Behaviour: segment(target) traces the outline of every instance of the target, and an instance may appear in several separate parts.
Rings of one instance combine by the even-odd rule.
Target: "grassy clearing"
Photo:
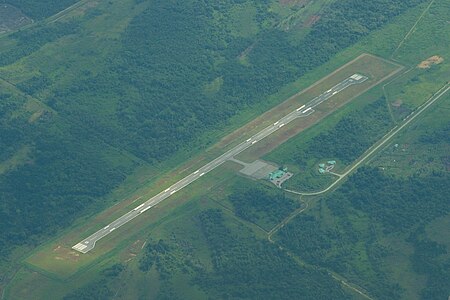
[[[179,171],[172,172],[171,176],[161,178],[150,188],[146,188],[145,192],[140,190],[141,194],[136,193],[126,201],[122,201],[116,206],[100,214],[89,223],[85,223],[80,220],[77,226],[62,237],[51,243],[29,258],[27,262],[34,266],[61,277],[66,278],[83,269],[88,265],[93,263],[113,249],[117,243],[122,245],[128,241],[133,234],[142,228],[159,222],[168,216],[170,210],[195,195],[209,191],[207,187],[217,186],[234,175],[234,169],[219,168],[207,176],[207,183],[201,180],[174,197],[175,200],[165,201],[149,213],[147,218],[138,218],[133,221],[133,230],[128,225],[119,229],[100,242],[92,253],[80,256],[69,248],[84,237],[90,234],[157,193],[164,187],[168,186],[193,170],[190,165]],[[373,76],[378,75],[362,86],[355,89],[354,93],[360,93],[376,83],[382,78],[396,70],[399,66],[390,64],[383,60],[377,59],[371,56],[365,55],[357,60],[356,67],[352,64],[336,73],[338,77],[325,80],[312,88],[318,94],[326,86],[330,86],[356,72],[354,68],[360,68],[360,63],[377,62],[379,64],[374,63],[375,67],[366,71]],[[288,108],[298,104],[300,100],[293,98],[283,105]],[[284,110],[274,110],[280,115]],[[345,102],[346,98],[342,97],[341,101]],[[338,100],[334,100],[336,107]],[[211,151],[208,156],[215,152]],[[122,193],[129,190],[124,189]]]
[[[430,109],[429,113],[422,116],[398,136],[371,161],[371,165],[379,167],[389,173],[397,176],[406,177],[413,175],[420,175],[424,176],[436,172],[448,172],[450,161],[448,154],[450,151],[450,144],[448,139],[450,124],[448,119],[448,115],[450,110],[450,96],[447,94],[435,105]]]
[[[84,269],[110,252],[118,252],[114,248],[121,249],[131,242],[134,236],[147,228],[151,228],[180,212],[181,207],[190,199],[209,192],[214,187],[221,184],[236,174],[233,169],[229,169],[224,165],[216,169],[200,180],[193,183],[188,189],[184,189],[169,199],[161,203],[144,215],[125,225],[103,239],[97,244],[95,249],[84,256],[70,249],[72,246],[84,238],[123,214],[150,197],[142,197],[140,202],[131,199],[126,202],[121,202],[115,210],[110,209],[100,214],[89,223],[81,223],[67,231],[68,233],[39,249],[31,256],[27,258],[26,262],[46,273],[50,273],[59,278],[65,279]]]
[[[247,110],[233,119],[226,131],[231,132],[238,127],[257,116],[268,108],[291,95],[295,94],[299,90],[303,89],[347,61],[365,51],[369,51],[381,54],[386,54],[385,57],[389,57],[390,51],[394,46],[394,42],[404,35],[402,31],[407,32],[417,16],[422,12],[418,9],[399,17],[398,22],[379,32],[372,35],[362,43],[340,54],[328,63],[303,77],[296,82],[287,86],[275,95],[258,107],[258,110]],[[105,266],[101,264],[95,264],[90,266],[86,272],[82,272],[82,276],[74,277],[78,283],[68,286],[66,282],[63,284],[58,281],[44,277],[42,274],[23,269],[11,286],[9,295],[26,295],[17,291],[26,291],[28,287],[33,283],[33,291],[36,292],[36,298],[54,298],[64,294],[63,290],[67,291],[80,284],[82,278],[90,279],[96,277],[100,269]],[[117,200],[127,198],[126,204],[128,205],[133,201],[132,197],[124,195],[130,195],[134,192],[138,195],[142,195],[141,190],[135,192],[141,184],[146,186],[146,188],[158,182],[153,175],[164,171],[159,169],[158,170],[143,166],[134,176],[130,177],[129,181],[118,190],[113,199]],[[145,278],[131,275],[125,279],[130,284],[123,287],[123,295],[138,295],[138,290],[148,286],[150,281],[151,287],[149,290],[160,287],[157,274],[152,277],[148,276]],[[178,214],[178,219],[174,217],[172,222],[181,229],[185,229],[185,234],[189,234],[194,237],[194,228],[189,226],[190,216],[189,211],[186,206],[182,206],[183,212]],[[99,261],[107,260],[112,257],[120,257],[122,251],[114,251],[107,255],[103,256]],[[125,249],[131,243],[136,241],[131,239],[120,244],[119,250]],[[134,235],[135,238],[142,238],[151,231],[142,230],[139,234]],[[158,236],[165,237],[170,236],[170,226]],[[185,164],[181,169],[186,170],[195,170],[196,166]],[[409,62],[413,65],[420,63],[413,58],[402,60]],[[222,145],[226,145],[236,137],[232,137],[230,140],[224,139]],[[117,35],[115,28],[111,26],[111,36]],[[194,163],[198,165],[202,165],[202,158],[198,158]],[[318,129],[325,124],[320,123],[310,129]],[[225,132],[215,133],[217,137],[222,137]],[[132,269],[137,266],[131,260],[130,267]],[[179,165],[184,159],[180,158],[175,165]],[[208,202],[199,202],[201,206],[206,206]],[[183,282],[185,278],[179,277],[177,282]],[[337,115],[335,114],[326,119],[329,121]],[[306,134],[310,131],[305,131],[302,135],[306,140]],[[346,111],[351,106],[347,106],[340,111]],[[156,234],[157,229],[162,227],[157,227],[151,234]],[[237,134],[238,137],[244,138],[245,134],[241,135]],[[82,219],[78,224],[82,224],[86,220]],[[415,55],[414,50],[408,54]],[[443,1],[436,1],[442,5]],[[98,223],[93,227],[97,226],[103,223]],[[423,53],[434,55],[434,50],[433,53]],[[95,42],[101,42],[100,38]],[[27,72],[26,67],[22,71]],[[50,291],[56,291],[53,295]],[[427,43],[428,46],[434,43]],[[378,89],[377,93],[382,93]],[[68,241],[67,246],[71,245]],[[101,48],[102,51],[107,49]],[[51,280],[51,284],[47,283]]]
[[[269,125],[288,113],[294,110],[302,104],[306,103],[338,83],[352,75],[359,72],[369,77],[369,80],[361,84],[351,86],[322,104],[315,108],[315,113],[306,118],[299,118],[275,133],[238,155],[237,158],[243,161],[250,162],[265,155],[290,138],[321,120],[347,103],[394,74],[399,71],[401,67],[399,65],[371,55],[364,54],[334,72],[328,76],[320,80],[315,84],[299,93],[263,115],[238,131],[243,131],[248,128],[262,128]],[[257,127],[257,122],[261,124]]]

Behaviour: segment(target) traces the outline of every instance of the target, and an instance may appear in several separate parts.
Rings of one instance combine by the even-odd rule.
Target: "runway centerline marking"
[[[218,157],[176,183],[120,217],[72,247],[75,250],[84,254],[92,250],[95,246],[96,242],[118,228],[122,226],[169,197],[178,191],[187,186],[209,172],[213,170],[240,153],[249,148],[256,143],[270,135],[297,118],[309,116],[314,112],[313,108],[350,86],[356,84],[360,84],[369,78],[359,74],[354,74],[313,99],[306,104],[289,113],[273,124],[272,124]],[[308,111],[310,114],[305,115]]]

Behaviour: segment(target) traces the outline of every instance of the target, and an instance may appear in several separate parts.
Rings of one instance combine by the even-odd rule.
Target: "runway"
[[[206,174],[263,139],[298,118],[308,116],[314,112],[313,108],[350,86],[356,84],[360,84],[369,78],[358,74],[354,74],[331,88],[317,97],[293,111],[251,137],[215,159],[158,194],[91,235],[71,248],[84,254],[94,249],[96,242],[151,208],[161,202]]]

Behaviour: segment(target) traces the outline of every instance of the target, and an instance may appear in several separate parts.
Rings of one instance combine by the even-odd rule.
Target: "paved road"
[[[77,244],[71,248],[82,253],[87,253],[95,247],[95,243],[113,231],[122,226],[146,211],[206,174],[245,150],[253,145],[294,120],[300,117],[305,117],[314,112],[313,108],[350,86],[356,84],[362,83],[369,78],[358,74],[354,74],[312,100],[306,104],[298,108],[285,116],[273,124],[265,128],[251,137],[215,159],[158,194],[114,221]]]
[[[304,196],[313,196],[322,194],[327,192],[337,185],[341,181],[344,179],[355,170],[370,157],[383,146],[389,141],[400,131],[432,105],[436,101],[447,93],[450,89],[450,83],[449,83],[439,90],[425,103],[418,107],[417,111],[414,111],[404,119],[404,123],[398,128],[398,124],[382,137],[380,141],[370,148],[368,150],[354,165],[343,174],[332,173],[340,178],[338,179],[325,189],[321,191],[315,192],[300,192],[288,189],[284,189],[285,191],[296,194]]]

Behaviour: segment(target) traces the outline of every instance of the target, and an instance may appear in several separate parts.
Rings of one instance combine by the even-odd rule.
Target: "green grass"
[[[336,176],[329,174],[319,174],[317,165],[314,165],[304,170],[295,165],[286,164],[290,172],[292,172],[296,175],[290,179],[283,184],[283,188],[292,190],[300,192],[318,192],[325,189],[333,183],[337,178]]]
[[[257,8],[253,4],[249,2],[245,2],[244,4],[238,5],[233,7],[230,12],[230,20],[231,18],[230,24],[232,34],[236,36],[243,37],[250,37],[255,35],[259,31],[258,24],[255,19],[257,12]]]
[[[58,298],[69,291],[97,278],[100,270],[105,268],[110,259],[121,259],[130,243],[140,239],[145,239],[150,232],[153,237],[167,238],[175,230],[181,234],[185,234],[191,239],[200,239],[196,233],[192,218],[193,212],[205,207],[218,207],[213,202],[194,199],[185,204],[191,197],[200,196],[205,184],[189,187],[196,191],[180,194],[180,198],[163,208],[168,217],[158,222],[160,216],[151,216],[152,219],[138,224],[143,226],[132,232],[129,239],[119,242],[119,247],[105,255],[99,255],[97,262],[65,282],[61,282],[27,269],[22,269],[8,289],[8,295],[15,298],[26,295],[26,291],[34,290],[36,298]],[[424,7],[421,7],[399,17],[395,23],[373,34],[356,46],[342,52],[329,62],[304,76],[294,83],[286,85],[281,91],[254,109],[246,109],[240,114],[232,118],[229,124],[223,132],[208,132],[217,139],[232,131],[282,100],[302,89],[362,52],[368,51],[382,55],[388,58],[399,41],[409,29]],[[105,33],[104,37],[87,34],[79,42],[80,48],[64,47],[68,40],[61,41],[57,46],[62,46],[63,51],[72,51],[73,57],[82,61],[86,67],[90,62],[83,58],[82,45],[89,42],[96,46],[95,51],[108,55],[108,47],[114,44],[114,38],[118,37],[120,31],[130,19],[125,15],[127,2],[115,3],[111,13],[115,17],[107,18],[96,18],[91,20],[89,26],[101,26]],[[428,36],[435,34],[436,39],[430,38],[434,41],[439,39],[445,31],[441,24],[433,21],[435,25],[431,28],[419,26],[417,32],[428,39],[415,39],[415,32],[412,36],[415,45],[406,43],[395,56],[413,67],[423,59],[435,54],[440,54],[439,49],[446,50],[445,43],[430,43]],[[144,190],[148,193],[148,188],[162,178],[160,174],[179,166],[186,156],[180,155],[173,159],[169,167],[162,169],[153,168],[144,165],[123,185],[115,192],[108,202],[129,198],[131,194],[142,195]],[[141,276],[136,272],[136,259],[129,263],[130,274],[124,277],[129,284],[123,287],[123,293],[131,299],[150,283],[156,290],[160,287],[157,274]],[[427,92],[431,92],[446,75],[446,62],[421,74],[424,84],[408,88],[410,95],[424,87]],[[326,124],[322,122],[301,134],[305,141],[330,126],[351,110],[361,105],[367,98],[344,108],[337,113],[328,117]],[[36,72],[37,64],[32,67],[20,61],[12,68],[3,68],[0,73],[18,83]],[[64,75],[63,84],[70,85],[72,77],[57,68],[64,58],[56,50],[46,49],[54,62],[48,66],[56,76]],[[207,258],[209,254],[204,242],[200,240],[195,243],[199,249],[200,256]],[[436,7],[431,10],[434,14],[445,15],[444,1],[437,1]],[[176,285],[180,291],[186,287],[187,277],[176,276]],[[225,172],[210,179],[220,186],[225,183],[220,180]],[[116,247],[118,241],[112,238],[103,251]],[[84,218],[79,220],[75,226],[65,232],[77,231],[85,220]],[[43,260],[44,268],[57,269],[49,260]],[[368,95],[381,95],[381,89],[373,89]],[[423,19],[424,24],[429,24],[433,18],[430,14]],[[202,295],[199,291],[193,288],[187,292],[193,295]],[[121,21],[115,24],[114,20],[118,14],[123,14]],[[363,227],[364,219],[351,221]],[[409,267],[404,267],[406,271],[397,273],[401,276],[411,271]],[[410,99],[411,103],[419,104],[421,100]],[[430,228],[443,228],[443,223]],[[112,156],[111,160],[120,161],[119,157]],[[114,212],[118,215],[128,208]],[[290,150],[286,150],[283,155],[289,156]],[[229,177],[234,179],[234,174],[230,171]],[[397,95],[388,89],[389,95]],[[436,237],[437,229],[431,229]],[[194,165],[184,172],[194,169]],[[148,226],[154,221],[156,226]],[[83,64],[78,71],[82,72]],[[92,230],[97,226],[103,223],[97,223]],[[101,67],[96,72],[102,72]],[[145,189],[139,186],[145,184]],[[78,76],[75,71],[73,77]],[[399,247],[400,252],[405,251]],[[442,27],[442,31],[436,30]],[[414,49],[420,49],[419,53]],[[398,83],[400,87],[404,83]],[[365,268],[363,263],[360,267]],[[248,224],[241,226],[252,226]],[[70,246],[69,241],[66,246]]]
[[[427,175],[433,172],[448,172],[448,154],[450,150],[450,145],[445,136],[448,136],[449,125],[448,114],[450,110],[450,97],[447,92],[447,95],[442,97],[434,106],[405,130],[371,160],[371,165],[383,168],[387,172],[397,176],[406,177],[413,175]]]

